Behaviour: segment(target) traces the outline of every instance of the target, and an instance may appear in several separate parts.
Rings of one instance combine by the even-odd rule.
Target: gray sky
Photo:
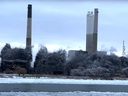
[[[48,49],[49,51],[53,51],[58,49],[61,48],[68,50],[78,50],[80,49],[85,50],[86,46],[85,44],[86,42],[86,15],[88,11],[94,11],[94,7],[99,9],[98,34],[98,50],[108,50],[112,46],[117,49],[117,53],[115,54],[121,55],[122,52],[123,40],[125,40],[126,52],[128,51],[128,38],[127,34],[128,26],[127,28],[128,22],[128,2],[126,1],[115,1],[113,0],[113,2],[108,0],[104,1],[83,1],[85,0],[78,1],[72,0],[68,1],[54,0],[56,1],[51,0],[47,1],[36,0],[31,1],[31,0],[24,1],[24,0],[20,1],[12,0],[10,3],[9,0],[3,1],[5,0],[1,0],[0,3],[0,33],[1,31],[0,38],[0,50],[5,44],[6,43],[10,43],[12,47],[23,47],[26,45],[27,15],[27,10],[28,4],[32,4],[32,45],[34,45],[33,51],[35,56],[37,52],[39,48],[38,49],[38,44],[40,44],[45,45]]]

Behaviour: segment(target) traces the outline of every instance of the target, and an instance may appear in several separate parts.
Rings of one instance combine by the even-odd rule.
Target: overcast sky
[[[49,51],[53,51],[58,49],[61,48],[68,50],[86,50],[86,16],[88,11],[94,11],[94,7],[99,9],[98,28],[98,51],[102,50],[106,50],[110,49],[111,45],[117,49],[117,53],[115,54],[121,55],[122,53],[123,40],[125,40],[126,52],[127,54],[128,52],[128,37],[127,33],[128,29],[128,2],[126,1],[102,1],[101,0],[97,1],[90,1],[82,0],[78,1],[74,0],[67,1],[51,0],[47,1],[47,0],[44,1],[40,0],[34,0],[30,1],[30,0],[25,1],[25,0],[20,1],[12,0],[10,3],[9,0],[1,0],[0,3],[0,51],[5,44],[6,43],[10,43],[12,47],[25,47],[26,43],[27,19],[27,10],[28,4],[32,4],[32,45],[34,45],[33,52],[34,56],[36,54],[39,48],[38,49],[38,44],[41,44],[47,47]]]

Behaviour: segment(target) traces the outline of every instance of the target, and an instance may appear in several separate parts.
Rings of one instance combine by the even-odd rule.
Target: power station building
[[[96,53],[101,56],[103,56],[107,54],[107,52],[103,51],[97,51],[97,44],[98,30],[98,10],[96,7],[94,10],[94,15],[92,11],[90,12],[89,10],[87,14],[86,25],[87,23],[86,28],[86,51],[81,51],[82,54],[86,54],[90,55],[94,53]],[[77,56],[75,55],[80,53],[80,51],[78,50],[69,50],[68,55],[69,60],[70,60],[75,56]]]
[[[68,53],[68,59],[69,61],[76,56],[80,55],[81,54],[88,54],[87,51],[77,50],[69,50]]]

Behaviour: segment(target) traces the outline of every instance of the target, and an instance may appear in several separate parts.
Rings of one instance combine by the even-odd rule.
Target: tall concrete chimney
[[[97,43],[98,39],[97,41],[98,31],[98,9],[96,7],[94,10],[94,21],[93,34],[93,53],[97,51]]]
[[[31,38],[32,24],[32,5],[30,4],[28,5],[28,9],[27,22],[27,34],[26,43],[26,47],[29,46],[31,46]]]
[[[86,51],[89,53],[87,54],[92,54],[93,52],[93,31],[94,21],[94,17],[93,12],[88,11],[87,17],[87,21],[86,32]]]

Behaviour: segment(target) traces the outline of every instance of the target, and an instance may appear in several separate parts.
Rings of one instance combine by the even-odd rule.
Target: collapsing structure
[[[26,43],[26,47],[25,49],[17,48],[12,49],[11,50],[10,45],[6,44],[5,46],[9,46],[9,50],[8,51],[6,47],[5,50],[4,50],[6,54],[0,54],[2,55],[1,58],[1,71],[3,72],[5,71],[7,73],[11,73],[15,72],[14,69],[15,67],[19,66],[28,70],[30,66],[32,60],[31,45],[31,35],[32,31],[31,33],[32,29],[32,5],[29,4],[28,6],[28,10],[27,19],[28,17],[27,22],[27,32]]]
[[[15,59],[15,60],[2,59],[2,67],[1,65],[2,69],[1,71],[3,72],[4,70],[6,74],[11,74],[15,73],[14,67],[15,68],[17,66],[19,66],[23,68],[27,69],[29,65],[28,65],[30,62],[26,60]]]
[[[13,48],[13,50],[9,44],[6,44],[2,50],[1,53],[1,71],[4,72],[5,71],[7,73],[11,73],[15,72],[15,67],[19,66],[28,70],[30,67],[30,66],[32,59],[32,55],[28,53],[27,49],[17,48]]]
[[[98,29],[98,9],[96,9],[98,8],[94,9],[94,16],[92,11],[91,13],[90,10],[87,15],[87,20],[86,35],[86,50],[88,53],[89,54],[94,54],[92,53],[97,52],[97,43]]]
[[[88,54],[87,51],[77,50],[69,50],[68,55],[68,60],[70,60],[76,56],[79,56],[81,54]]]

